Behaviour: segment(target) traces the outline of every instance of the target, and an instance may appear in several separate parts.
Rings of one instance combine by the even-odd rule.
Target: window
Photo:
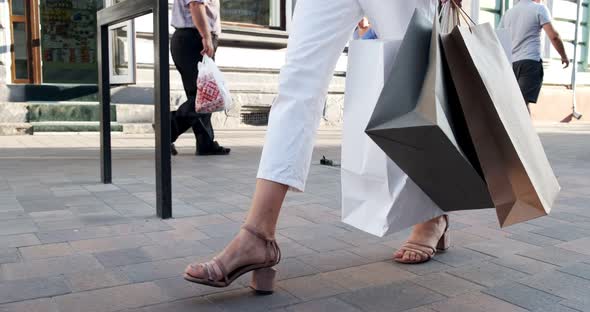
[[[125,22],[118,24],[109,27],[109,71],[111,84],[132,84],[136,83],[136,71],[135,48],[135,27],[134,20],[130,20]],[[122,0],[107,0],[107,6],[108,6],[124,1]]]
[[[575,0],[554,0],[550,9],[553,16],[553,25],[563,38],[565,48],[569,58],[573,58],[574,53],[576,17],[577,4]],[[589,30],[588,23],[590,15],[589,6],[589,0],[583,0],[580,12],[580,27],[578,31],[578,36],[577,40],[578,46],[577,50],[578,69],[582,71],[588,70],[589,48],[588,50],[589,36]],[[549,42],[547,42],[545,56],[558,61],[560,57],[556,50],[551,48]]]
[[[583,0],[580,12],[580,23],[579,27],[578,36],[579,57],[580,70],[585,71],[590,70],[589,65],[590,52],[589,49],[590,40],[589,35],[589,31],[590,9],[589,11],[590,4],[590,0]]]
[[[501,19],[503,13],[508,7],[510,0],[480,0],[479,3],[480,4],[479,21],[481,23],[490,23],[494,28],[498,25]]]
[[[134,22],[132,20],[109,27],[109,39],[110,65],[110,76],[111,84],[132,84],[136,82],[135,76],[135,35]]]
[[[27,46],[27,31],[25,23],[18,23],[14,22],[12,30],[13,32],[13,51],[14,59],[13,63],[14,81],[29,81],[29,73],[30,73],[28,60],[29,54]]]
[[[255,27],[286,30],[286,20],[285,16],[286,4],[286,0],[220,0],[222,21],[226,24],[233,24],[241,26]]]
[[[582,38],[582,43],[584,43],[582,46],[582,59],[583,67],[584,71],[590,71],[590,28],[590,0],[586,0],[583,5],[581,13],[581,28],[580,30]]]
[[[43,83],[76,83],[93,84],[97,82],[96,35],[97,37],[96,13],[102,6],[102,1],[90,0],[60,1],[50,0],[40,0],[41,42],[43,66],[42,64]]]

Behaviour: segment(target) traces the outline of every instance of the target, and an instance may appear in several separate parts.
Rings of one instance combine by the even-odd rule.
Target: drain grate
[[[248,108],[242,108],[241,119],[242,123],[247,125],[260,126],[266,126],[268,123],[269,115],[270,111],[270,107],[250,107]]]

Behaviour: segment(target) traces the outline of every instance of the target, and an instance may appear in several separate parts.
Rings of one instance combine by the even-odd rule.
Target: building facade
[[[55,90],[51,92],[35,92],[43,95],[51,94],[47,101],[77,100],[96,101],[95,88],[97,77],[96,11],[120,0],[9,0],[0,2],[0,101],[19,102],[45,100],[27,90]],[[263,124],[276,93],[278,72],[284,61],[284,54],[296,0],[221,0],[223,29],[216,61],[225,73],[239,109],[228,116],[217,116],[216,124],[221,127],[236,127],[246,124],[256,125]],[[113,89],[113,101],[122,104],[151,104],[153,78],[152,17],[145,16],[116,26],[111,30],[111,81],[119,87]],[[539,107],[567,107],[571,71],[562,69],[556,52],[545,39],[544,48],[545,71],[545,86]],[[554,18],[554,23],[566,41],[566,48],[571,58],[573,53],[576,12],[576,2],[568,0],[545,0]],[[342,52],[326,103],[324,125],[339,125],[342,120],[342,104],[346,64],[346,51]],[[497,25],[503,13],[513,5],[513,0],[464,0],[464,7],[476,21]],[[578,85],[590,85],[588,20],[590,19],[589,0],[583,0],[580,30],[578,36]],[[171,105],[179,105],[184,99],[180,78],[171,65]],[[128,121],[141,121],[139,117],[130,116]],[[555,118],[544,116],[540,108],[537,115],[541,118]],[[136,108],[130,111],[151,110],[147,107]],[[150,113],[131,115],[148,117]],[[583,96],[587,90],[580,87]],[[585,96],[581,102],[588,102]]]

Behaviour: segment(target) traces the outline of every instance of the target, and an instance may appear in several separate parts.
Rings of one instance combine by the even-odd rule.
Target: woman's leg
[[[281,206],[289,186],[268,180],[257,179],[256,190],[253,198],[251,207],[247,217],[245,223],[251,225],[262,233],[268,237],[274,237],[275,235],[276,226]]]
[[[298,191],[303,191],[310,166],[316,131],[321,119],[328,87],[331,80],[333,71],[346,43],[351,37],[354,26],[363,15],[357,0],[341,0],[337,1],[323,0],[304,0],[298,2],[289,39],[286,64],[281,70],[278,95],[271,109],[269,126],[258,172],[258,178],[284,184]]]
[[[309,171],[315,136],[320,120],[329,84],[332,78],[334,69],[347,41],[350,39],[354,25],[363,15],[357,0],[298,0],[288,43],[286,62],[281,70],[278,95],[271,109],[269,125],[251,208],[245,224],[257,230],[262,236],[273,239],[281,206],[288,188],[302,191]],[[266,252],[265,245],[248,231],[240,231],[234,239],[217,257],[217,262],[222,263],[227,273],[240,266],[264,262]],[[206,277],[207,273],[203,266],[193,265],[187,268],[186,273],[194,277]],[[222,275],[218,265],[213,264],[214,276],[217,280]]]

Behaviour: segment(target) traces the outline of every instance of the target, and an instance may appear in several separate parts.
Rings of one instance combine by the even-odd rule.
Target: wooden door
[[[41,83],[40,51],[39,28],[39,19],[38,4],[37,0],[8,0],[9,6],[11,37],[11,44],[10,49],[12,62],[11,67],[12,83]]]

